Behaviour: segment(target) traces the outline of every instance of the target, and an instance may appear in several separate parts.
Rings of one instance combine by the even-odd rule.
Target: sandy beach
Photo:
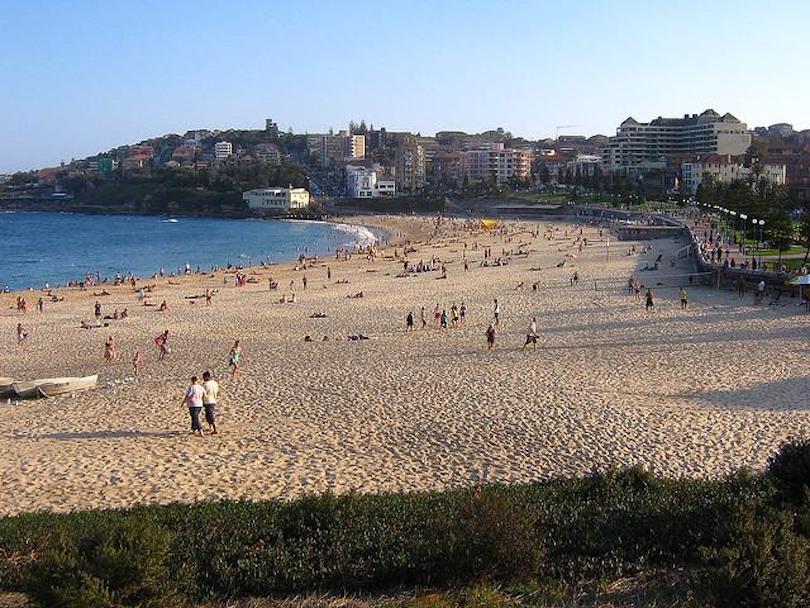
[[[647,242],[605,242],[594,225],[582,228],[590,244],[578,252],[579,227],[557,222],[546,239],[547,222],[508,222],[505,233],[466,230],[447,220],[435,237],[431,218],[354,218],[354,222],[384,225],[397,240],[415,240],[407,259],[414,264],[436,257],[447,266],[446,280],[438,270],[401,277],[403,245],[387,245],[372,262],[359,254],[344,262],[333,257],[297,272],[293,262],[248,271],[258,282],[235,288],[232,274],[182,278],[157,280],[152,302],[168,301],[169,311],[139,305],[131,287],[106,287],[110,296],[93,297],[103,288],[58,291],[67,298],[36,312],[37,292],[26,292],[28,313],[15,311],[16,294],[0,294],[0,375],[24,379],[99,373],[97,390],[49,399],[0,403],[0,515],[45,509],[55,511],[220,499],[295,498],[307,493],[428,490],[493,482],[522,482],[635,465],[669,476],[712,477],[747,467],[759,469],[783,441],[810,436],[810,378],[806,366],[810,317],[789,297],[774,305],[754,305],[751,297],[687,283],[690,307],[682,311],[670,275],[688,272],[684,260],[670,268],[669,255],[687,243],[668,238],[652,241],[652,252],[640,253]],[[180,403],[190,375],[210,369],[221,384],[220,435],[191,437],[187,409]],[[94,301],[102,303],[104,315],[127,306],[130,316],[101,329],[81,329],[80,320],[92,318]],[[432,315],[437,302],[449,314],[452,303],[467,305],[462,326],[435,330]],[[648,313],[624,288],[631,273],[655,290],[655,310]],[[226,357],[234,339],[241,339],[244,350],[239,378],[229,380]],[[494,350],[487,353],[485,335],[497,297],[502,309]],[[168,327],[171,353],[160,363],[152,338]],[[537,349],[521,349],[533,315],[540,335]],[[111,334],[118,344],[119,360],[104,362],[104,342]],[[482,267],[484,247],[492,247],[492,259],[509,258],[509,265]],[[31,330],[28,345],[18,348],[15,329],[19,321]],[[136,348],[146,357],[140,376],[133,376],[131,361]],[[296,303],[278,302],[294,279]],[[658,272],[638,271],[661,255],[664,262]],[[210,307],[197,298],[206,288],[217,290]],[[413,310],[417,330],[406,333],[405,316]],[[429,325],[420,330],[420,307],[424,307]],[[367,335],[369,340],[349,341],[351,334]],[[268,278],[278,281],[278,290],[268,290]],[[520,247],[529,255],[503,255]],[[634,244],[639,254],[625,255]],[[574,270],[579,284],[569,285]]]

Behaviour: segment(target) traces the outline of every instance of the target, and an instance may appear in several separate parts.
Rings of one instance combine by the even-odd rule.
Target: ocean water
[[[296,258],[302,253],[309,255],[328,255],[338,248],[373,242],[376,236],[365,227],[306,221],[169,217],[151,216],[86,215],[68,213],[0,212],[0,286],[12,289],[39,288],[47,281],[52,286],[82,279],[88,272],[112,279],[116,271],[124,275],[131,272],[140,277],[150,276],[162,268],[166,274],[176,272],[187,264],[206,270],[213,266],[257,264],[261,261],[279,262]]]

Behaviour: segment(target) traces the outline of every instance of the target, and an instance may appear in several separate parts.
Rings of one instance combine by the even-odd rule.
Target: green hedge
[[[803,598],[808,589],[791,577],[807,577],[808,503],[786,502],[781,481],[769,475],[739,475],[713,481],[667,480],[634,469],[580,479],[429,493],[306,497],[297,501],[225,502],[146,507],[125,511],[95,511],[66,514],[38,513],[0,519],[0,589],[27,591],[43,605],[84,605],[76,598],[89,598],[86,605],[175,605],[187,600],[311,592],[378,590],[402,586],[464,585],[478,581],[515,582],[533,579],[572,581],[623,576],[643,571],[696,569],[711,572],[712,585],[726,595],[736,588],[751,606],[758,596],[775,605],[802,605],[775,601],[773,597]],[[775,585],[744,573],[773,572],[775,562],[790,559],[795,572]],[[765,512],[773,523],[759,525]]]

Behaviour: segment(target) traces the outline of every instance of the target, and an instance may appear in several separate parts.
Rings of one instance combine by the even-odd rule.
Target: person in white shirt
[[[191,376],[191,383],[186,390],[182,404],[188,407],[191,420],[191,429],[192,433],[202,436],[202,427],[200,421],[200,414],[203,408],[203,403],[204,389],[198,382],[197,376]]]
[[[205,411],[205,419],[211,430],[211,434],[217,434],[216,421],[217,409],[217,405],[219,386],[217,382],[213,380],[210,371],[203,372],[203,383],[202,387],[204,392],[202,404]]]

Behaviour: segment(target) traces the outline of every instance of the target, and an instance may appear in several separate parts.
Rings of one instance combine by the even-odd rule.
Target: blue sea
[[[295,259],[300,255],[327,255],[339,248],[374,242],[375,235],[365,227],[308,221],[103,215],[88,215],[68,213],[0,212],[0,286],[12,289],[39,288],[47,282],[53,286],[81,279],[88,273],[112,279],[116,272],[144,277],[153,275],[162,268],[167,275],[176,272],[187,264],[207,270],[214,266],[257,264],[262,261],[278,262]]]

